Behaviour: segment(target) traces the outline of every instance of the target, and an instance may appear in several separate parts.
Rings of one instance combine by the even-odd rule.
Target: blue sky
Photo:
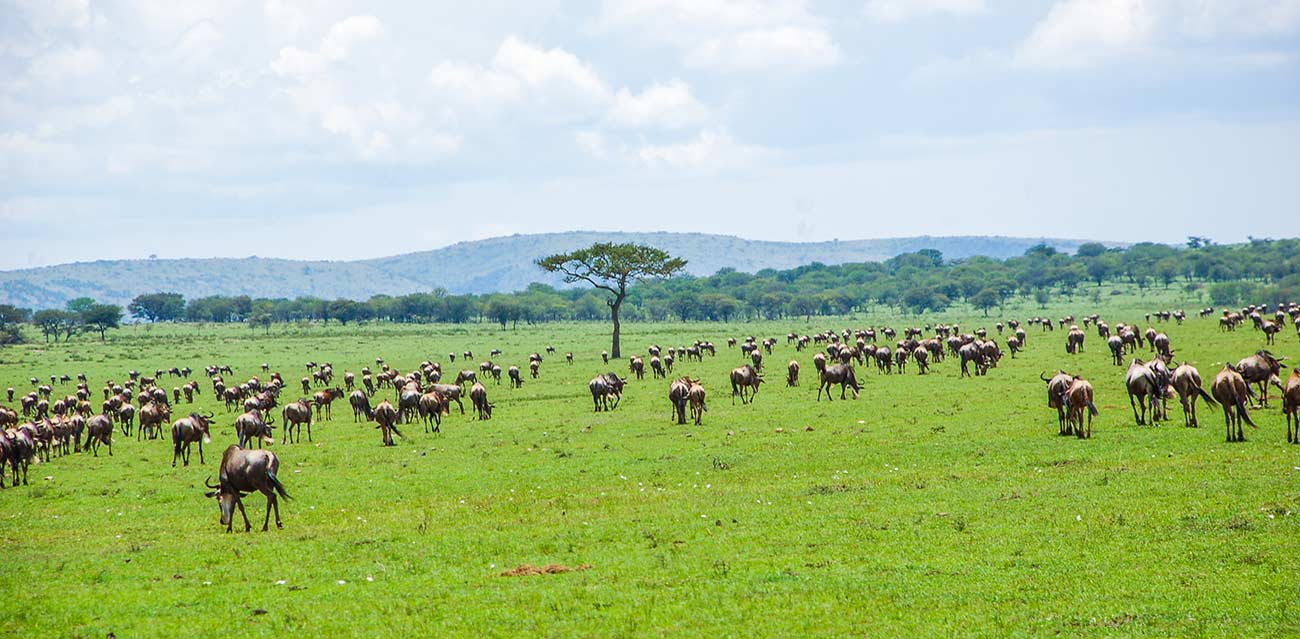
[[[1176,241],[1194,233],[1225,242],[1296,234],[1300,183],[1300,0],[644,0],[412,3],[312,1],[87,2],[80,0],[0,1],[0,269],[104,258],[254,255],[330,259],[382,256],[504,234],[585,229],[723,232],[758,239],[814,240],[915,235],[987,234]]]

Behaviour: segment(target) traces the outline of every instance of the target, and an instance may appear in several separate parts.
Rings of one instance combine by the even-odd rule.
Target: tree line
[[[1021,256],[1001,260],[984,257],[948,260],[937,250],[920,250],[883,261],[828,265],[815,263],[787,270],[766,269],[752,274],[725,269],[706,277],[683,275],[637,283],[627,288],[621,316],[630,321],[776,319],[836,315],[883,306],[913,313],[942,312],[954,304],[965,303],[986,313],[1016,298],[1046,303],[1059,296],[1070,297],[1098,289],[1108,282],[1124,282],[1141,288],[1178,286],[1216,306],[1300,300],[1300,239],[1254,239],[1246,243],[1222,245],[1195,236],[1183,248],[1146,242],[1119,249],[1088,242],[1069,255],[1044,244],[1029,249]],[[610,292],[599,288],[561,289],[537,283],[515,293],[454,295],[441,290],[397,296],[377,295],[367,300],[230,296],[207,296],[187,300],[181,294],[165,292],[138,295],[124,310],[138,321],[236,323],[269,330],[271,324],[307,321],[346,324],[359,322],[444,323],[495,322],[503,327],[525,323],[604,320],[610,316]],[[83,330],[103,334],[123,321],[123,308],[83,298],[70,301],[65,309],[36,311],[0,305],[0,343],[21,340],[20,324],[32,323],[48,340],[68,339]]]

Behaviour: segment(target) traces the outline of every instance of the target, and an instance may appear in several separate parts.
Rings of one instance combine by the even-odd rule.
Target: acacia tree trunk
[[[620,346],[620,328],[619,311],[623,300],[623,296],[617,296],[610,304],[613,327],[611,357],[617,359],[621,359]]]

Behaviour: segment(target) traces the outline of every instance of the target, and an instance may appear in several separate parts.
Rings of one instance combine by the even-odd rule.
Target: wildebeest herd
[[[9,474],[14,485],[27,484],[28,465],[84,451],[96,457],[101,448],[112,457],[115,435],[143,441],[160,439],[170,423],[173,465],[189,466],[193,446],[205,465],[203,446],[222,430],[215,413],[181,409],[209,389],[230,414],[235,440],[221,455],[217,484],[205,482],[220,505],[221,523],[231,530],[235,507],[242,513],[247,531],[251,526],[240,498],[258,491],[267,497],[266,531],[272,510],[280,527],[279,498],[289,495],[277,476],[279,458],[261,447],[275,443],[274,429],[283,428],[282,443],[313,441],[312,424],[332,420],[332,403],[346,397],[355,422],[373,423],[384,446],[394,446],[405,424],[423,423],[425,433],[439,433],[453,402],[464,416],[463,397],[468,396],[476,420],[491,420],[495,403],[489,399],[488,384],[500,386],[503,368],[491,360],[456,372],[453,383],[444,383],[441,364],[426,360],[405,374],[375,357],[375,366],[342,373],[343,386],[336,386],[333,364],[307,362],[301,397],[285,401],[285,378],[264,362],[261,375],[235,383],[230,365],[206,365],[207,386],[192,378],[188,367],[155,370],[153,375],[128,370],[120,381],[104,381],[98,411],[93,404],[90,380],[77,374],[74,392],[60,396],[54,390],[73,381],[72,375],[50,375],[48,384],[32,376],[32,390],[21,395],[13,388],[6,389],[6,402],[18,408],[0,405],[0,489]],[[1182,406],[1185,426],[1198,427],[1197,402],[1222,407],[1228,442],[1245,441],[1242,423],[1254,427],[1250,407],[1268,407],[1270,387],[1281,391],[1288,443],[1300,443],[1300,370],[1283,379],[1286,357],[1265,349],[1223,364],[1206,387],[1198,368],[1180,360],[1170,336],[1149,323],[1184,322],[1183,311],[1147,313],[1148,329],[1117,322],[1113,327],[1097,315],[1076,318],[1011,320],[993,325],[1012,360],[1027,347],[1027,327],[1064,331],[1066,355],[1084,356],[1089,327],[1107,344],[1107,360],[1124,369],[1123,380],[1137,425],[1151,425],[1168,420],[1168,403],[1176,398]],[[984,378],[1004,360],[1004,351],[984,327],[967,334],[956,324],[932,324],[898,330],[888,327],[830,330],[810,335],[788,333],[784,345],[810,357],[817,383],[815,401],[832,401],[838,385],[841,399],[858,398],[864,389],[860,375],[873,369],[882,376],[907,374],[928,375],[949,358],[957,360],[957,378]],[[618,410],[626,385],[643,381],[647,364],[654,379],[665,379],[672,423],[701,425],[707,410],[705,381],[689,375],[674,376],[674,366],[719,356],[712,341],[696,341],[685,347],[648,346],[645,356],[628,357],[628,377],[605,371],[588,382],[594,412]],[[1090,438],[1098,401],[1091,382],[1062,370],[1038,376],[1046,384],[1048,408],[1057,410],[1058,434]],[[743,362],[728,374],[733,405],[755,403],[764,379],[764,355],[773,355],[778,339],[727,338],[727,350],[738,353]],[[1270,313],[1259,306],[1221,312],[1219,330],[1235,331],[1249,320],[1271,347],[1287,322],[1300,327],[1300,306],[1293,303]],[[800,387],[801,361],[792,358],[785,367],[785,387]],[[509,389],[520,389],[526,381],[519,365],[506,367]],[[528,356],[529,380],[541,380],[542,353]],[[465,350],[462,362],[473,361],[473,351]],[[167,392],[165,379],[179,383]],[[564,361],[574,364],[571,351]]]

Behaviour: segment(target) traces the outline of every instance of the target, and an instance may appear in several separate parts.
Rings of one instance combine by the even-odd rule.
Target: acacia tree
[[[626,297],[628,284],[649,279],[669,277],[683,269],[687,264],[686,260],[674,257],[660,249],[644,245],[628,243],[595,243],[589,247],[566,253],[552,255],[538,260],[536,264],[545,271],[563,273],[565,283],[584,281],[611,294],[606,302],[610,309],[613,326],[611,356],[620,359],[620,328],[619,311]]]
[[[107,329],[119,327],[123,312],[121,306],[102,304],[93,304],[80,314],[82,322],[98,331],[101,337],[101,341],[105,341],[105,333]]]

